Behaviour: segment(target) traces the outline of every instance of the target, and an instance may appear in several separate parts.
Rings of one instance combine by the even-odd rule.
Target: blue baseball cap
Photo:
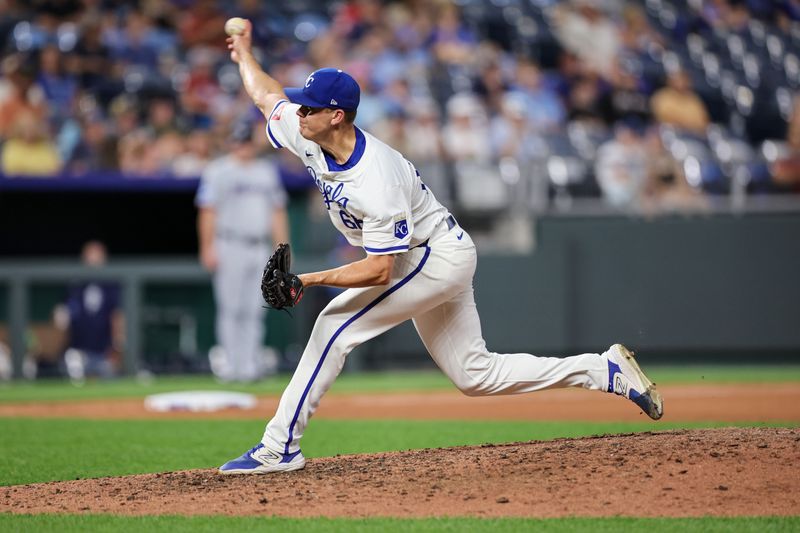
[[[360,99],[360,89],[358,84],[350,75],[339,69],[331,68],[323,68],[312,73],[307,79],[304,88],[286,88],[284,92],[291,102],[309,107],[326,108],[335,108],[352,111],[357,109]]]

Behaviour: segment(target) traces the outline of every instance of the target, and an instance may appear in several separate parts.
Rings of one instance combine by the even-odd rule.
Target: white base
[[[159,412],[179,411],[202,412],[216,411],[229,408],[252,409],[256,407],[257,401],[254,395],[244,393],[221,391],[184,391],[151,395],[145,398],[145,406],[147,410]]]

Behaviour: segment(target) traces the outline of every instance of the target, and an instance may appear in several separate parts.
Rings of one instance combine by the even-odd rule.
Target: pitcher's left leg
[[[584,354],[564,358],[538,357],[528,354],[500,354],[487,351],[481,334],[479,318],[470,287],[454,299],[436,307],[414,319],[414,323],[424,343],[435,361],[462,392],[468,395],[516,394],[551,388],[578,387],[618,394],[631,400],[655,421],[663,416],[663,398],[640,368],[631,351],[617,343],[602,354]]]
[[[563,358],[539,357],[527,353],[501,354],[488,351],[482,335],[480,321],[473,295],[473,291],[470,287],[451,300],[413,319],[416,328],[423,342],[436,363],[463,393],[470,395],[516,394],[551,388],[578,387],[595,390],[606,390],[608,385],[608,363],[602,355],[590,353]]]

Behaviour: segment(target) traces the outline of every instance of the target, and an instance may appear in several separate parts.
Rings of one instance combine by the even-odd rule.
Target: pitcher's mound
[[[309,460],[304,471],[258,476],[221,476],[214,470],[189,471],[49,483],[0,488],[0,512],[34,513],[199,514],[353,517],[502,516],[541,517],[574,516],[674,516],[795,515],[800,507],[800,430],[781,428],[729,428],[654,432],[549,441],[320,458]]]

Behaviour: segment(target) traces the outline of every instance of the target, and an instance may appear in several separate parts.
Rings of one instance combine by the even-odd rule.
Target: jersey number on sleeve
[[[349,214],[344,210],[340,210],[339,213],[341,219],[344,226],[350,229],[363,229],[363,221]]]

